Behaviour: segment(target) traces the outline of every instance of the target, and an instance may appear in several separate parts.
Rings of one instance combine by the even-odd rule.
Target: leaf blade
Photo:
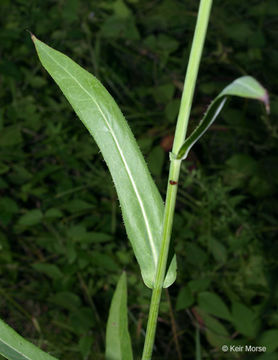
[[[57,360],[57,359],[45,352],[40,349],[33,344],[29,342],[22,337],[15,331],[0,319],[0,354],[10,360]]]
[[[208,291],[205,291],[198,294],[198,303],[201,309],[211,314],[226,320],[230,320],[231,316],[230,312],[228,308],[221,298],[216,294]]]
[[[177,155],[171,154],[172,157],[180,160],[184,160],[195,143],[199,140],[212,124],[216,119],[219,114],[225,105],[226,101],[229,96],[234,96],[252,99],[256,99],[264,103],[266,108],[267,113],[269,113],[269,100],[267,91],[257,82],[257,80],[250,76],[244,76],[237,79],[229,85],[223,89],[223,90],[213,101],[208,108],[207,112],[205,114],[200,123],[191,134],[184,142],[179,150]]]
[[[65,55],[51,48],[32,35],[33,40],[39,57],[42,64],[58,85],[87,129],[94,138],[102,153],[112,176],[119,198],[126,230],[141,270],[143,280],[148,287],[152,288],[156,271],[160,247],[161,231],[163,216],[163,202],[150,174],[133,135],[120,110],[112,97],[97,79]],[[175,281],[176,273],[176,265],[170,267],[167,276],[167,286]]]
[[[106,336],[106,349],[105,356],[106,360],[131,360],[133,359],[131,343],[130,337],[128,329],[127,308],[127,289],[126,274],[124,271],[119,280],[115,291],[111,303],[107,325]]]

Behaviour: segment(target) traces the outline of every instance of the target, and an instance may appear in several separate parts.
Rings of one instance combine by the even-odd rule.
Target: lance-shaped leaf
[[[133,135],[119,108],[112,97],[97,79],[65,55],[51,48],[33,36],[32,37],[38,54],[42,64],[58,85],[85,126],[94,138],[102,153],[114,181],[120,203],[126,230],[141,270],[143,280],[148,287],[152,288],[155,276],[161,242],[161,231],[163,216],[163,203],[160,195],[147,168],[146,164]],[[166,276],[164,286],[169,286],[175,281],[176,273],[176,264],[174,256]]]
[[[215,120],[221,111],[226,101],[229,96],[234,96],[246,98],[255,99],[260,101],[264,103],[266,107],[266,111],[269,112],[269,100],[267,91],[262,87],[260,83],[252,77],[248,76],[244,76],[237,79],[225,88],[214,100],[210,105],[208,109],[200,123],[187,139],[185,141],[179,150],[177,155],[173,154],[171,155],[173,158],[182,160],[186,158],[190,150],[193,146],[202,136],[212,124]]]
[[[58,360],[37,347],[33,344],[27,341],[6,324],[0,319],[0,354],[9,360]]]
[[[127,288],[126,273],[124,272],[121,276],[119,280],[115,291],[113,297],[110,308],[109,313],[106,332],[106,351],[105,356],[106,360],[131,360],[133,359],[131,342],[130,337],[128,330],[127,297]]]

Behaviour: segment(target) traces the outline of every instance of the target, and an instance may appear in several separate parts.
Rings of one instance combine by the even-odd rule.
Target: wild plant
[[[113,98],[99,81],[95,77],[59,51],[53,49],[32,35],[32,39],[42,65],[54,80],[98,145],[113,179],[117,193],[127,234],[139,265],[144,283],[152,292],[144,348],[141,360],[151,360],[153,350],[162,289],[170,286],[175,281],[177,265],[176,256],[169,256],[172,229],[181,165],[192,147],[206,132],[222,110],[229,97],[233,96],[258,100],[264,103],[269,112],[268,93],[254,78],[247,76],[240,77],[226,87],[211,103],[199,124],[190,135],[186,136],[194,92],[212,4],[212,0],[201,0],[197,20],[180,106],[172,151],[169,155],[170,166],[166,198],[164,203],[150,174],[145,161],[127,122]],[[127,289],[126,274],[123,272],[119,280],[112,300],[107,324],[105,356],[107,360],[133,360],[132,344],[128,329],[127,304]],[[50,360],[54,358],[25,340],[1,320],[0,325],[0,353],[8,359]]]

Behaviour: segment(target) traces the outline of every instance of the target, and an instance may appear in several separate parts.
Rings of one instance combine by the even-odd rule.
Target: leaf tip
[[[26,30],[30,35],[33,42],[35,42],[35,41],[37,38],[35,36],[30,30],[26,29]]]
[[[266,110],[267,114],[270,114],[270,106],[269,95],[266,89],[265,92],[263,96],[260,100],[264,103]]]

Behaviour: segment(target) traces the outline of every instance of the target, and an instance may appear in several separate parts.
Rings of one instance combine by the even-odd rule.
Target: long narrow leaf
[[[151,177],[139,148],[129,127],[120,110],[112,97],[97,79],[65,55],[51,48],[33,36],[32,37],[38,54],[42,64],[58,85],[74,109],[78,116],[94,138],[100,149],[107,164],[116,187],[121,207],[126,230],[141,270],[143,280],[148,287],[152,288],[157,266],[160,245],[163,209],[163,203],[160,195]],[[173,258],[172,264],[169,268],[164,285],[168,286],[175,281],[176,273],[176,267],[175,258]]]
[[[267,91],[253,78],[249,76],[245,76],[237,79],[225,88],[214,100],[210,105],[206,113],[200,123],[187,139],[185,141],[178,152],[176,156],[172,154],[174,158],[182,160],[186,158],[190,150],[193,146],[202,136],[205,133],[215,120],[221,111],[224,106],[226,101],[229,96],[234,96],[253,99],[257,99],[265,104],[267,112],[269,112],[269,103]]]
[[[131,360],[133,359],[131,342],[130,337],[128,330],[127,303],[127,290],[126,273],[124,272],[121,276],[119,280],[115,291],[113,297],[111,304],[107,325],[106,336],[106,351],[105,356],[106,360]]]
[[[0,319],[0,354],[4,356],[7,360],[58,360],[37,347],[31,343],[27,341],[6,324]]]

